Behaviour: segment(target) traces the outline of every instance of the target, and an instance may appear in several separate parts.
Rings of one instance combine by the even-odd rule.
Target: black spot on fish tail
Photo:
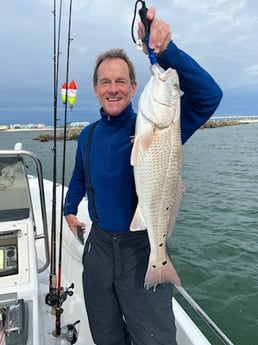
[[[161,263],[163,264],[162,265],[164,266],[169,262],[165,261]]]

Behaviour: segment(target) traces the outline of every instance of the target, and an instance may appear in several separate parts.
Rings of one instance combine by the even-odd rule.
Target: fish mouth
[[[161,81],[165,83],[170,79],[172,78],[175,79],[175,83],[176,81],[175,74],[173,69],[172,68],[168,68],[168,69],[164,71],[160,70],[160,68],[158,66],[154,65],[151,68],[153,75]]]

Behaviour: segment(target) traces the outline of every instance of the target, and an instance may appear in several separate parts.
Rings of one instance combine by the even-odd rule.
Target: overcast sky
[[[215,79],[224,91],[224,98],[215,115],[258,115],[258,1],[251,0],[146,0],[146,5],[156,7],[158,17],[170,23],[175,43],[200,63]],[[53,123],[53,20],[53,0],[0,0],[1,50],[0,58],[1,66],[0,124],[27,123]],[[69,74],[69,81],[75,79],[78,88],[77,101],[73,110],[68,112],[68,121],[92,121],[98,117],[98,102],[92,92],[92,73],[96,57],[100,52],[113,47],[120,47],[126,50],[134,63],[137,75],[139,93],[150,77],[149,60],[143,53],[137,50],[131,38],[131,24],[135,1],[129,0],[72,0],[72,17]],[[63,0],[61,47],[59,77],[60,86],[66,79],[67,38],[69,0]],[[63,107],[59,96],[58,116],[62,121]],[[57,0],[57,21],[59,13],[59,1]]]

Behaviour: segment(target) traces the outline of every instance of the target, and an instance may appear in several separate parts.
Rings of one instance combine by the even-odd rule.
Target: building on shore
[[[11,129],[45,129],[49,127],[44,124],[38,123],[40,124],[31,124],[33,123],[27,124],[20,124],[16,123],[18,124],[13,124],[8,127]]]
[[[83,128],[89,125],[89,122],[71,122],[68,126],[68,127],[73,128]]]

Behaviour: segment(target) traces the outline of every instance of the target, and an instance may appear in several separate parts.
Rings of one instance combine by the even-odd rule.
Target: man
[[[64,213],[70,229],[75,235],[77,226],[86,227],[76,216],[79,203],[87,192],[89,203],[89,213],[93,224],[85,245],[83,257],[83,283],[86,308],[93,340],[98,345],[169,345],[176,344],[176,334],[175,323],[172,307],[172,284],[168,283],[159,284],[155,290],[144,288],[144,281],[149,255],[149,245],[147,231],[130,232],[129,227],[136,205],[136,200],[133,179],[133,171],[130,165],[131,142],[136,116],[132,108],[131,99],[135,94],[137,85],[133,65],[123,50],[113,49],[98,56],[93,77],[94,90],[101,106],[101,118],[94,130],[91,140],[89,134],[92,125],[85,128],[79,136],[74,170],[66,197]],[[155,8],[150,8],[147,13],[148,20],[152,20],[149,45],[158,56],[158,63],[165,69],[172,67],[176,69],[179,75],[181,88],[183,92],[181,107],[181,130],[183,143],[212,115],[221,100],[222,92],[210,75],[205,71],[189,56],[177,48],[171,40],[170,28],[168,24],[155,18]],[[144,26],[140,22],[138,33],[140,38],[144,37]]]

